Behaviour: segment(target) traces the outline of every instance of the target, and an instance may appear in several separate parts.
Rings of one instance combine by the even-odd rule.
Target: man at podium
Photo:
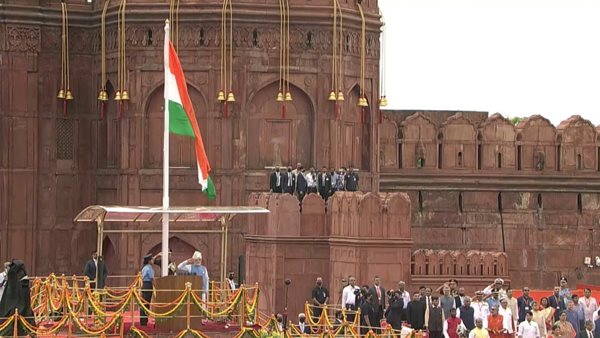
[[[202,297],[203,301],[206,301],[206,297],[209,287],[209,278],[208,273],[206,267],[202,265],[202,255],[200,251],[195,251],[192,257],[182,262],[177,266],[178,270],[184,274],[188,274],[198,276],[202,278]]]

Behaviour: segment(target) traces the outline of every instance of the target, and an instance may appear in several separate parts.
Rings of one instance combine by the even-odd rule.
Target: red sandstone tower
[[[163,71],[162,46],[164,20],[170,16],[168,1],[127,0],[124,35],[119,34],[118,12],[120,1],[114,0],[107,6],[105,26],[105,83],[102,79],[102,12],[105,1],[69,1],[69,34],[70,88],[75,99],[69,102],[66,115],[56,95],[61,86],[61,12],[59,0],[5,1],[0,13],[0,96],[0,259],[23,258],[32,269],[32,275],[80,273],[95,243],[95,229],[86,224],[73,224],[72,217],[89,204],[161,205]],[[285,118],[281,113],[281,103],[276,100],[280,77],[280,9],[278,0],[233,1],[233,27],[228,45],[232,56],[230,65],[235,102],[229,102],[227,117],[217,96],[221,83],[221,0],[181,0],[177,43],[213,170],[212,176],[219,193],[215,205],[246,205],[249,193],[267,191],[267,166],[294,165],[299,162],[308,167],[354,166],[360,169],[362,190],[377,189],[377,152],[379,31],[380,27],[377,3],[373,0],[363,1],[365,16],[365,40],[364,84],[361,88],[361,20],[356,1],[339,1],[343,18],[343,37],[341,41],[343,74],[339,87],[345,98],[340,104],[337,118],[333,103],[328,100],[332,75],[332,1],[289,1],[288,83],[293,101],[286,101]],[[195,184],[193,148],[189,140],[173,136],[171,143],[171,205],[207,205]],[[130,274],[137,271],[142,255],[160,247],[160,234],[111,236],[106,239],[105,258],[111,274]],[[204,251],[209,271],[218,271],[218,241],[214,235],[172,237],[175,260],[187,257],[196,249]],[[229,266],[237,267],[239,257],[246,253],[242,233],[248,230],[241,219],[232,230]],[[122,108],[114,96],[127,88],[129,99]],[[104,87],[108,95],[103,112],[97,94]],[[369,104],[363,115],[357,104],[362,94]],[[119,84],[124,76],[126,85]]]

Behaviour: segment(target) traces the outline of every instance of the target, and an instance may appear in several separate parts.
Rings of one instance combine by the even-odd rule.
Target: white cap
[[[197,251],[195,251],[192,257],[194,259],[202,259],[202,255],[201,252]]]

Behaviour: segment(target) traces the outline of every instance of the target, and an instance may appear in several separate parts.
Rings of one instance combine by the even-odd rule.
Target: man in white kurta
[[[178,265],[177,269],[190,275],[198,276],[202,278],[202,300],[206,302],[208,292],[210,288],[210,281],[207,269],[202,263],[202,255],[200,251],[195,251],[192,258],[186,260],[182,262]]]
[[[514,331],[514,318],[511,310],[508,306],[508,299],[504,297],[501,301],[501,305],[499,308],[499,314],[503,316],[503,328],[507,334],[512,334]]]
[[[517,328],[518,324],[518,304],[517,300],[513,295],[513,291],[514,290],[511,289],[507,290],[507,297],[508,307],[511,311],[512,316],[514,324],[514,328]]]
[[[598,305],[597,300],[593,297],[591,297],[591,289],[585,287],[584,293],[584,297],[580,298],[579,303],[583,308],[585,319],[585,321],[592,321],[594,324],[594,315],[598,310]]]
[[[540,333],[539,328],[536,322],[532,321],[533,313],[529,311],[526,314],[526,320],[519,324],[518,328],[518,332],[517,334],[519,338],[540,338]]]

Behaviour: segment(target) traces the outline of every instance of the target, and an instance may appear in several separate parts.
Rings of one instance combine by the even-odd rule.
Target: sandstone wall
[[[249,205],[263,206],[271,211],[271,215],[249,217],[246,239],[247,282],[259,282],[263,287],[263,310],[282,311],[285,303],[284,279],[291,279],[289,306],[290,313],[302,312],[305,301],[310,300],[316,277],[321,276],[331,295],[331,303],[341,303],[341,280],[351,275],[355,275],[359,284],[371,284],[375,275],[380,275],[385,285],[396,285],[399,280],[409,281],[410,276],[412,245],[410,222],[410,202],[406,194],[396,193],[385,194],[369,193],[337,193],[329,199],[326,212],[322,198],[315,194],[307,195],[302,204],[302,212],[297,198],[289,195],[261,193],[249,196]]]
[[[415,249],[458,250],[465,254],[471,250],[505,252],[508,258],[508,270],[513,287],[528,285],[549,288],[555,285],[561,276],[568,276],[571,282],[600,283],[600,269],[583,266],[584,256],[598,256],[600,235],[598,228],[600,213],[598,203],[600,170],[600,144],[596,127],[579,116],[572,116],[555,127],[546,119],[538,115],[531,116],[514,125],[497,113],[484,119],[472,113],[458,112],[451,116],[444,112],[401,112],[386,112],[380,151],[381,191],[406,191],[412,202],[412,221]]]

